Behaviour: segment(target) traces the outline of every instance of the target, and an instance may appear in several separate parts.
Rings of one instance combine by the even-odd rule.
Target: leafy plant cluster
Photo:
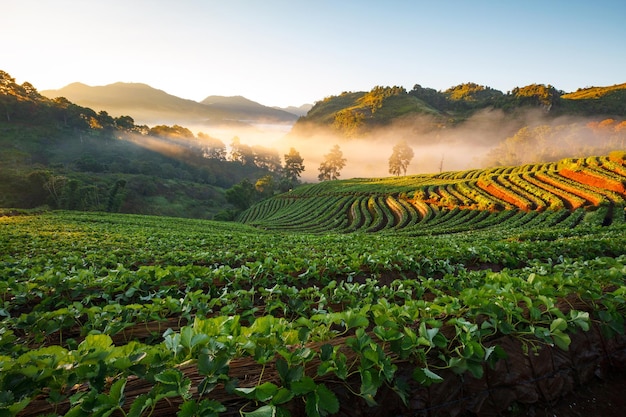
[[[408,399],[408,382],[398,371],[399,363],[411,365],[411,380],[424,386],[439,383],[445,370],[479,377],[507,353],[497,346],[498,336],[511,335],[530,352],[550,346],[567,349],[573,332],[587,331],[595,322],[609,336],[623,332],[626,262],[624,224],[601,227],[590,224],[563,228],[502,227],[476,232],[406,238],[401,234],[330,234],[266,233],[240,224],[122,215],[61,212],[0,218],[0,272],[5,279],[0,283],[0,412],[10,416],[40,408],[50,415],[108,415],[147,416],[167,407],[179,416],[218,415],[234,407],[248,416],[292,415],[325,416],[340,411],[338,385],[365,404],[376,406],[383,386]],[[499,265],[498,269],[475,268],[481,265]],[[574,303],[564,308],[563,299]]]

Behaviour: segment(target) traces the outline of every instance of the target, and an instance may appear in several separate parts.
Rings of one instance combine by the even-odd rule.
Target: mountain
[[[44,90],[40,92],[43,96],[50,98],[63,97],[76,104],[94,109],[98,111],[103,110],[112,115],[130,115],[137,123],[151,125],[162,124],[195,125],[199,124],[210,125],[246,123],[293,123],[297,119],[296,115],[281,111],[253,102],[242,97],[224,97],[216,99],[214,103],[199,103],[193,100],[183,99],[142,83],[127,83],[119,82],[103,86],[90,86],[80,83],[74,83],[57,90]]]
[[[217,96],[213,95],[206,98],[200,102],[213,110],[223,114],[225,119],[229,118],[241,121],[245,121],[275,123],[292,123],[296,121],[297,115],[283,110],[265,106],[241,96]]]
[[[273,107],[275,108],[286,111],[290,113],[294,114],[300,117],[305,115],[310,111],[313,106],[313,104],[304,104],[298,107],[294,106],[290,106],[285,108]]]

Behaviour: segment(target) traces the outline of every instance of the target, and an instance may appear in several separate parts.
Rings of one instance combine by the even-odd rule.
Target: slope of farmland
[[[624,399],[620,389],[626,381],[626,222],[624,218],[624,153],[548,164],[446,173],[440,175],[324,182],[267,200],[243,213],[240,223],[101,213],[0,211],[0,416],[130,417],[199,416],[341,416],[513,417],[523,415],[577,417],[583,408],[588,415],[622,416]]]
[[[414,176],[371,179],[355,179],[325,182],[301,187],[287,194],[282,194],[253,206],[239,217],[240,222],[268,230],[284,230],[310,232],[370,232],[389,231],[412,234],[445,233],[480,229],[502,224],[503,219],[517,217],[514,212],[524,212],[526,220],[533,219],[533,225],[574,225],[590,216],[601,216],[604,224],[624,221],[626,192],[626,172],[624,152],[614,152],[609,156],[562,160],[558,163],[552,163]],[[520,222],[509,224],[524,225]]]

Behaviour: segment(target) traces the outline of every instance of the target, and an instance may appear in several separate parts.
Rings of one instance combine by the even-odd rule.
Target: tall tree
[[[346,164],[346,159],[342,157],[344,156],[340,149],[339,145],[334,145],[329,154],[324,155],[325,158],[318,169],[320,173],[318,176],[319,181],[336,180],[340,176],[340,172]]]
[[[291,188],[299,183],[299,178],[301,174],[305,168],[303,164],[303,159],[298,151],[294,148],[290,148],[289,153],[284,155],[285,164],[283,169],[283,173],[284,179],[290,184]]]
[[[198,135],[203,151],[203,156],[209,159],[226,160],[226,156],[227,154],[225,145],[220,139],[212,137],[209,135],[199,131]]]
[[[414,153],[411,147],[405,141],[401,141],[393,147],[393,152],[389,159],[389,173],[393,175],[399,176],[401,174],[406,175],[407,168],[414,156]]]
[[[237,161],[244,165],[250,165],[254,164],[254,154],[252,148],[248,145],[242,144],[239,137],[235,136],[232,141],[231,146],[231,153],[230,157],[231,161]]]

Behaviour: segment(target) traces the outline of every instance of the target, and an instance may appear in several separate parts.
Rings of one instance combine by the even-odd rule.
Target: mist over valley
[[[31,207],[46,204],[56,208],[96,209],[153,214],[230,219],[254,201],[322,179],[374,178],[395,175],[431,174],[497,166],[526,164],[599,154],[625,148],[626,84],[565,93],[548,85],[534,84],[505,93],[471,82],[440,91],[416,85],[409,91],[401,87],[374,87],[371,91],[347,92],[323,98],[311,105],[292,106],[295,112],[268,107],[240,96],[231,97],[208,95],[200,102],[180,98],[141,83],[117,83],[95,88],[76,82],[62,89],[39,92],[31,83],[16,84],[10,75],[3,72],[0,87],[4,115],[1,119],[4,144],[4,205]],[[409,148],[410,154],[399,168],[392,168],[392,154],[400,144]],[[327,164],[334,148],[340,165]]]

